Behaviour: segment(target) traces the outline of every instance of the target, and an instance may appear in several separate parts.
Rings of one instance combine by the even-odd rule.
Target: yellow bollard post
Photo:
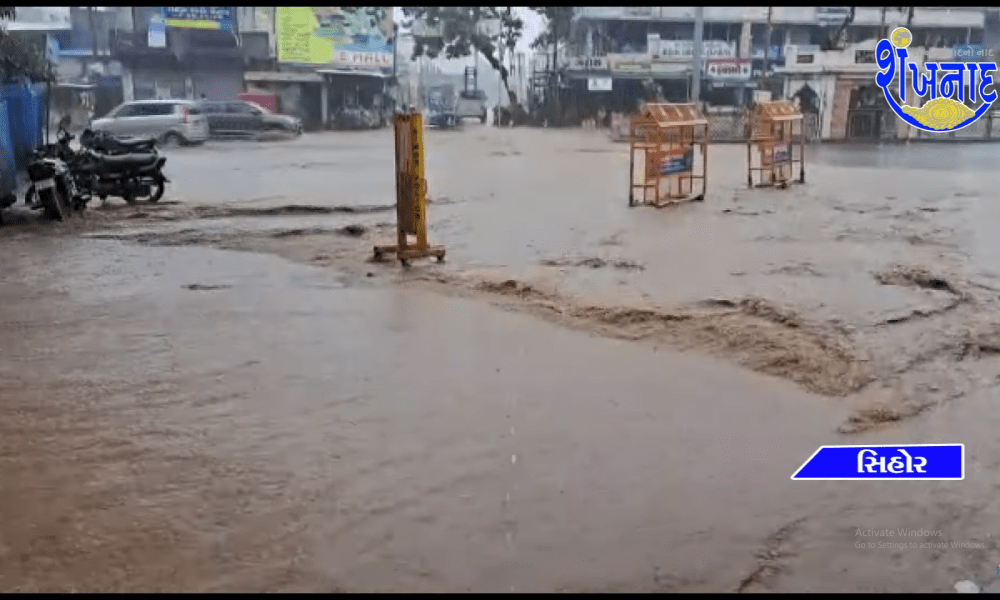
[[[440,262],[444,260],[445,252],[444,246],[430,246],[427,238],[426,215],[427,183],[425,177],[425,159],[422,116],[418,111],[395,114],[394,125],[396,158],[397,232],[397,245],[374,246],[374,260],[381,260],[385,254],[396,254],[402,265],[407,267],[412,259],[434,256]],[[410,243],[410,236],[416,239]]]

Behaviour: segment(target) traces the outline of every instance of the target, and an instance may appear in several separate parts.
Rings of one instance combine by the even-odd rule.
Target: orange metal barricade
[[[707,175],[708,121],[700,113],[694,104],[660,104],[645,104],[639,112],[631,117],[629,125],[630,167],[629,207],[639,204],[663,207],[685,201],[705,200]],[[636,190],[641,190],[641,199],[636,199]]]
[[[754,105],[750,113],[749,132],[747,145],[748,187],[775,187],[784,188],[793,181],[796,165],[798,169],[798,183],[805,183],[805,135],[803,114],[790,102],[782,101],[760,102]]]

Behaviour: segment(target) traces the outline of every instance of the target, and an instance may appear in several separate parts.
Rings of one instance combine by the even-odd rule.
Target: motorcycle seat
[[[122,145],[131,148],[135,148],[145,146],[151,146],[155,145],[156,141],[154,137],[135,137],[133,138],[117,138],[116,141]]]
[[[102,164],[107,169],[115,170],[113,169],[144,167],[154,165],[160,157],[154,153],[144,153],[140,154],[115,155],[111,156],[106,155],[101,157]]]

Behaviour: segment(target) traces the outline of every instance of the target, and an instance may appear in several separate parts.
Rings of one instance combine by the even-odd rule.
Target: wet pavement
[[[714,146],[707,202],[662,209],[626,208],[627,149],[588,131],[502,130],[469,126],[462,132],[428,132],[431,239],[448,247],[448,263],[400,267],[367,263],[372,243],[393,239],[392,139],[388,131],[322,134],[286,142],[213,144],[170,152],[171,186],[161,206],[93,206],[86,218],[58,225],[19,220],[1,230],[0,489],[7,500],[0,530],[0,591],[946,591],[962,578],[989,584],[997,561],[996,443],[998,267],[990,225],[998,180],[989,144],[810,148],[806,185],[783,191],[745,190],[741,146]],[[790,474],[822,444],[965,442],[968,462],[963,483],[790,482]],[[942,540],[982,546],[931,550],[857,549],[856,528],[941,529]]]

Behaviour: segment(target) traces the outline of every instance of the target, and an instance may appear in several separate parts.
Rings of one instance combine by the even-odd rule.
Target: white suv
[[[197,102],[186,100],[146,100],[123,103],[103,118],[92,121],[90,127],[95,131],[102,131],[117,136],[153,136],[163,145],[200,144],[207,140],[209,136],[208,122]]]

